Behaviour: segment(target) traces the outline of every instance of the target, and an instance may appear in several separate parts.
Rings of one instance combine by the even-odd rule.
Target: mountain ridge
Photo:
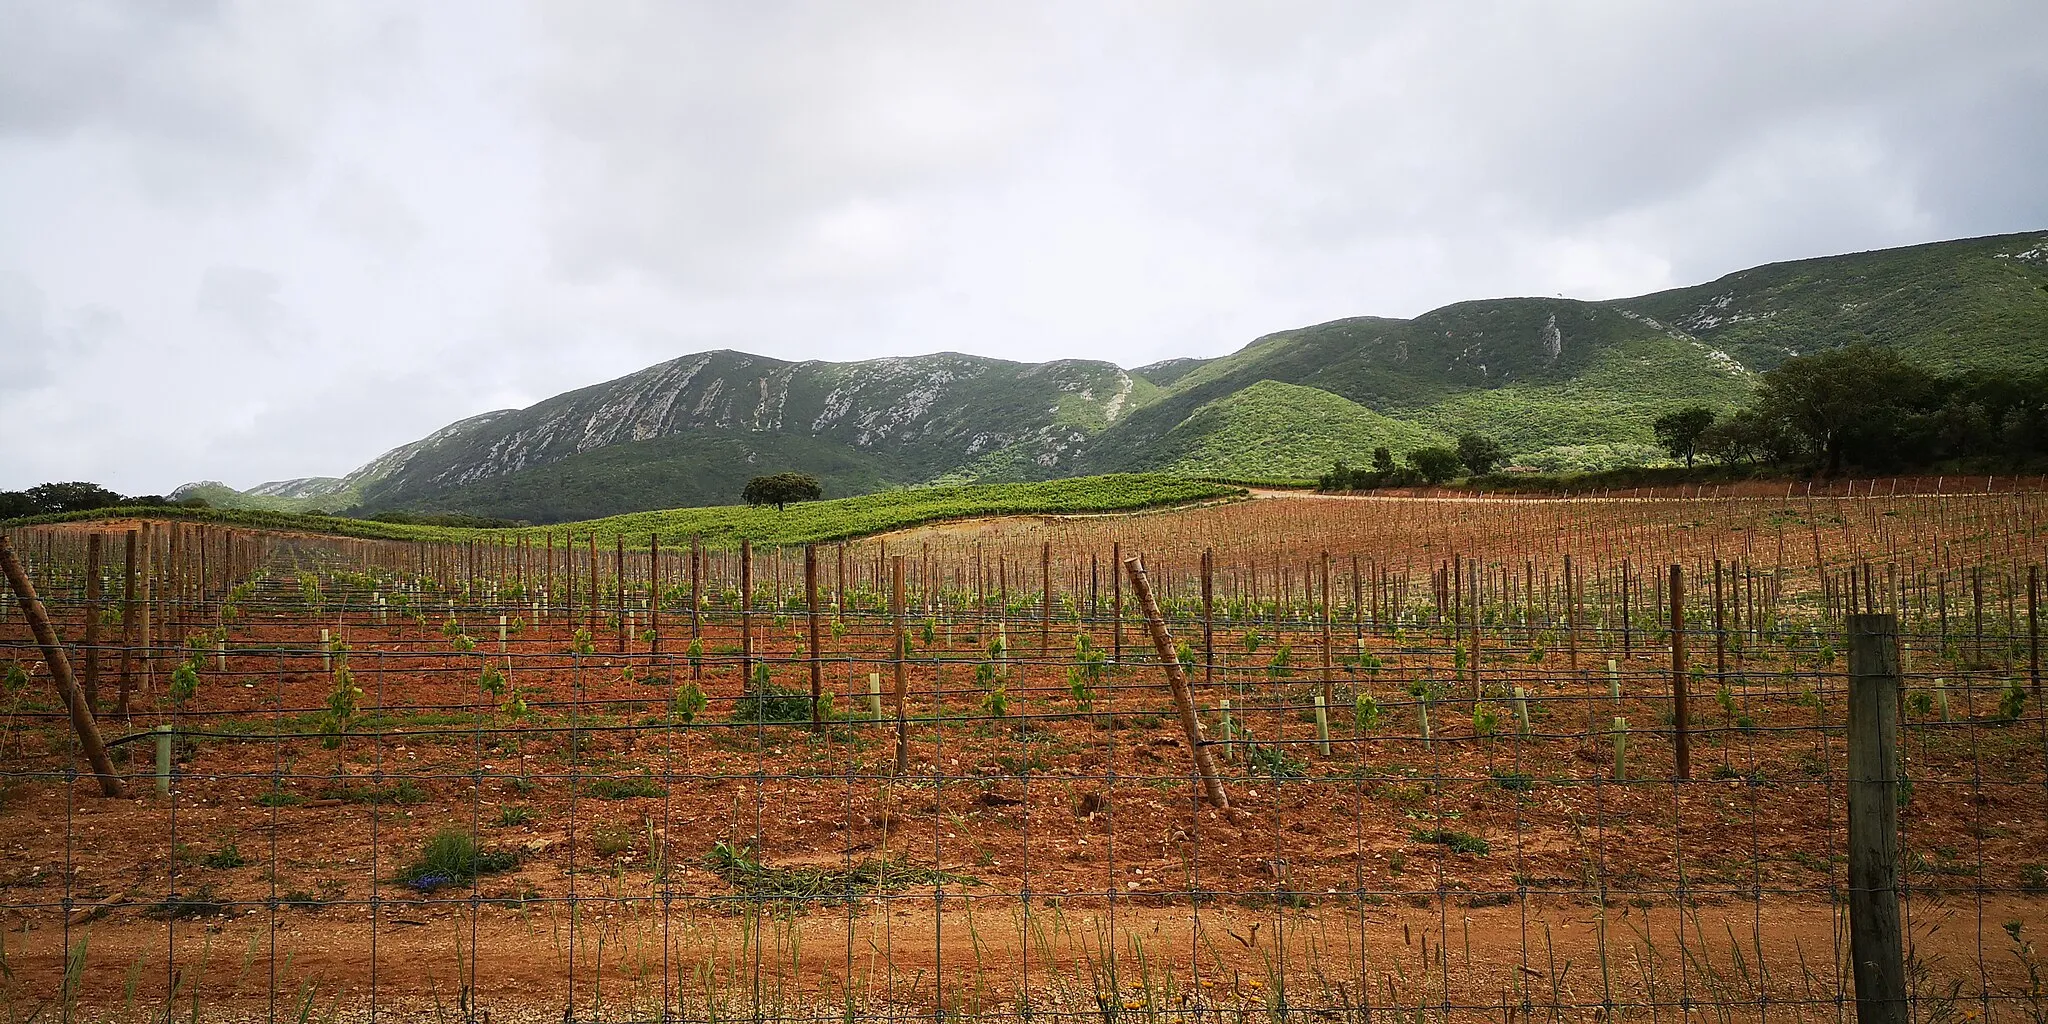
[[[1746,402],[1757,374],[1792,356],[1859,342],[1893,347],[1936,368],[2028,371],[2048,364],[2048,231],[2029,231],[1763,264],[1696,284],[1607,301],[1530,297],[1463,300],[1406,319],[1358,315],[1264,334],[1225,356],[1168,358],[1128,370],[1098,359],[1025,362],[953,351],[855,361],[787,360],[727,348],[689,354],[519,408],[478,413],[383,454],[343,477],[271,481],[241,492],[204,486],[210,501],[259,507],[347,507],[364,513],[399,508],[524,518],[603,514],[681,503],[734,502],[746,475],[785,469],[818,473],[832,493],[934,482],[1032,480],[1089,473],[1171,470],[1199,475],[1284,475],[1325,446],[1324,459],[1369,460],[1368,439],[1390,440],[1395,452],[1471,429],[1498,437],[1519,463],[1549,469],[1593,468],[1659,458],[1649,424],[1661,412],[1695,402],[1726,410]]]

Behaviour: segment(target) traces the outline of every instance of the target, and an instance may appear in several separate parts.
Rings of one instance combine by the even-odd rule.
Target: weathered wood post
[[[660,570],[658,532],[650,532],[649,570],[649,615],[650,655],[660,655],[660,607],[663,596]]]
[[[122,797],[123,787],[99,735],[91,708],[73,677],[67,656],[42,604],[14,552],[11,541],[0,533],[0,566],[26,617],[59,692],[69,712],[72,724],[95,775],[99,778],[102,794],[108,797]]]
[[[689,608],[692,645],[701,651],[702,602],[701,585],[703,562],[703,552],[700,535],[692,534],[690,542],[689,582]],[[692,656],[692,679],[702,679],[702,656]]]
[[[1050,625],[1053,596],[1052,581],[1050,571],[1050,541],[1042,543],[1041,556],[1041,581],[1042,585],[1040,617],[1040,659],[1050,659]]]
[[[1335,705],[1333,685],[1333,638],[1332,634],[1330,561],[1328,552],[1321,552],[1320,568],[1321,576],[1321,613],[1320,617],[1321,637],[1321,699],[1324,709]],[[1322,733],[1322,753],[1329,754],[1326,724],[1318,730]]]
[[[1203,738],[1184,671],[1153,595],[1140,557],[1133,556],[1122,561],[1131,582],[1159,658],[1165,670],[1169,687],[1206,797],[1211,804],[1229,814],[1230,804]]]
[[[753,590],[751,540],[742,539],[740,550],[740,607],[741,641],[740,664],[742,693],[752,692],[753,680],[752,608]]]
[[[1890,614],[1857,614],[1848,617],[1849,675],[1847,754],[1849,853],[1848,891],[1853,971],[1860,1024],[1905,1024],[1907,1019],[1898,889],[1897,714],[1900,679],[1897,618]]]
[[[893,697],[896,715],[896,744],[895,773],[898,777],[908,773],[907,719],[906,708],[908,681],[907,671],[908,635],[905,617],[904,562],[902,555],[893,555],[890,562],[891,586],[890,607],[893,620],[892,656],[894,675]]]
[[[133,660],[138,624],[139,598],[137,587],[137,566],[138,530],[131,529],[126,532],[124,540],[124,580],[119,689],[116,713],[126,719],[128,713],[129,698],[133,688]]]
[[[1115,566],[1124,564],[1120,542],[1112,542],[1112,630],[1113,634],[1112,647],[1112,663],[1122,665],[1122,618],[1123,614],[1122,591],[1122,574],[1115,571]]]
[[[1213,593],[1213,547],[1205,547],[1201,559],[1201,595],[1203,610],[1204,677],[1206,684],[1213,684],[1215,667],[1214,642]]]
[[[100,574],[103,537],[99,532],[92,532],[87,537],[85,605],[85,619],[82,638],[84,662],[83,693],[88,706],[96,712],[99,706],[100,642],[102,588]]]
[[[1679,564],[1672,564],[1669,570],[1669,594],[1671,641],[1675,775],[1678,780],[1690,779],[1690,719],[1688,685],[1688,669],[1684,627],[1683,569]]]
[[[813,731],[823,731],[822,686],[822,666],[820,640],[820,624],[816,551],[815,544],[807,543],[804,549],[805,592],[808,612],[809,669],[811,692],[811,718]]]
[[[2029,663],[2031,690],[2036,699],[2041,695],[2040,642],[2038,609],[2040,580],[2040,566],[2028,566],[2028,597],[2027,602],[2029,637]]]
[[[623,543],[623,534],[617,534],[615,538],[614,574],[616,587],[617,653],[622,656],[627,653],[628,645],[627,573]]]

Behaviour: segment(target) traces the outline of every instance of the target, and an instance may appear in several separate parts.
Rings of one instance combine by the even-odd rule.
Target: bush
[[[480,876],[509,870],[517,864],[517,856],[511,853],[481,851],[469,833],[453,827],[444,829],[427,841],[416,860],[401,871],[399,880],[410,887],[425,892],[444,887],[471,884]]]

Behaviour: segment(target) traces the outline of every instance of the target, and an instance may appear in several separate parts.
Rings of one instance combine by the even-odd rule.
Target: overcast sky
[[[461,416],[534,401],[689,352],[726,346],[784,358],[850,359],[951,349],[1024,360],[1087,356],[1133,366],[1175,355],[1219,355],[1269,331],[1356,314],[1411,315],[1460,299],[1519,294],[1606,298],[1697,282],[1765,261],[2048,226],[2048,2],[1967,2],[1246,2],[620,3],[0,0],[0,489],[78,478],[141,494],[208,477],[244,487],[272,478],[339,474]]]

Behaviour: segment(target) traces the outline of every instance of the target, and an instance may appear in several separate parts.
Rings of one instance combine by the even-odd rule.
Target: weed
[[[399,873],[399,881],[424,893],[443,887],[472,883],[478,876],[510,870],[518,862],[515,854],[504,852],[486,852],[478,848],[472,835],[457,828],[445,828],[425,843],[416,859]]]
[[[762,864],[753,848],[717,842],[705,860],[710,870],[743,895],[784,900],[801,900],[808,903],[850,900],[867,893],[895,891],[918,885],[962,884],[980,885],[978,878],[926,868],[910,866],[899,861],[866,859],[848,868],[830,868],[811,866],[775,867]]]
[[[1416,831],[1411,835],[1416,840],[1445,846],[1455,852],[1485,855],[1490,853],[1490,845],[1485,839],[1466,833],[1449,829],[1437,828]]]
[[[229,843],[202,858],[202,863],[205,867],[217,869],[230,869],[243,866],[247,863],[235,844]]]

